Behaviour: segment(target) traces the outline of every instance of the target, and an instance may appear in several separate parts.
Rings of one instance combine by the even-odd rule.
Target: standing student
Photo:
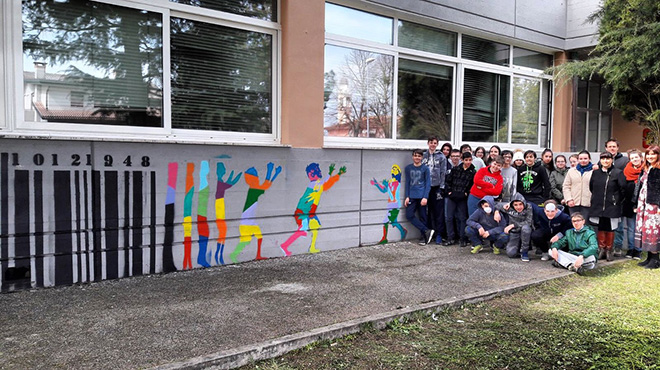
[[[472,155],[472,163],[474,166],[476,171],[477,171],[482,168],[486,166],[485,165],[484,161],[480,158],[476,156],[476,152],[473,153],[471,146],[468,144],[464,144],[460,146],[461,153],[470,152]]]
[[[575,168],[578,164],[578,154],[571,154],[569,158],[570,168]]]
[[[548,176],[548,178],[553,171],[554,171],[553,156],[554,155],[551,149],[547,148],[542,152],[541,157],[541,161],[543,165],[546,170]]]
[[[500,156],[501,154],[501,148],[497,145],[493,145],[489,150],[488,158],[485,160],[485,164],[488,166],[494,160],[496,156]]]
[[[501,174],[501,168],[505,160],[499,155],[495,160],[492,161],[490,166],[481,169],[475,174],[473,185],[470,190],[470,193],[468,197],[468,213],[471,215],[476,209],[477,211],[479,201],[486,196],[499,197],[502,191],[503,185],[503,180]]]
[[[613,167],[623,171],[630,159],[619,152],[619,142],[615,138],[611,138],[606,142],[605,147],[606,151],[610,153],[613,157]],[[621,256],[621,249],[623,242],[623,223],[624,221],[622,217],[615,231],[614,248],[614,256]]]
[[[426,221],[426,208],[431,185],[430,172],[427,166],[422,163],[424,151],[420,149],[413,150],[412,159],[414,162],[405,167],[405,199],[404,204],[406,208],[406,217],[421,233],[419,245],[424,245],[431,242],[434,234],[434,230],[428,227]]]
[[[589,185],[593,171],[593,167],[589,151],[583,150],[578,155],[578,164],[567,172],[562,188],[562,191],[565,203],[569,208],[570,213],[578,212],[582,214],[585,220],[589,220],[589,212],[591,205],[591,193]]]
[[[502,176],[503,180],[503,189],[501,195],[501,202],[507,203],[511,201],[513,196],[516,192],[517,182],[517,177],[518,173],[517,169],[511,166],[513,157],[513,152],[509,150],[502,150],[502,157],[504,158],[504,162],[501,171]]]
[[[660,148],[656,145],[651,145],[646,151],[646,167],[640,180],[640,188],[637,206],[637,216],[636,223],[638,232],[635,236],[635,241],[643,250],[648,252],[646,260],[637,264],[648,269],[656,269],[660,267],[660,261],[658,253],[660,250]]]
[[[637,198],[635,195],[635,190],[643,168],[643,163],[641,153],[636,149],[632,149],[628,154],[629,161],[623,171],[626,179],[624,202],[622,208],[622,212],[626,222],[626,228],[628,248],[626,255],[627,258],[631,258],[639,260],[641,255],[641,248],[635,245],[634,238],[635,240],[636,227],[635,223],[636,219]]]
[[[566,166],[566,157],[563,155],[557,155],[555,158],[555,165],[554,170],[550,174],[551,194],[551,198],[555,200],[559,203],[563,205],[565,204],[563,193],[563,185],[568,169]]]
[[[532,150],[527,150],[524,155],[525,163],[522,167],[518,169],[518,176],[517,191],[524,196],[526,200],[538,208],[540,206],[550,197],[550,191],[551,187],[547,173],[541,162],[536,160],[536,153]]]
[[[617,229],[622,212],[622,203],[626,181],[622,171],[613,166],[613,157],[611,153],[606,151],[601,153],[600,158],[600,169],[594,170],[590,182],[591,200],[590,221],[598,227],[597,237],[599,246],[599,259],[607,258],[608,261],[612,261],[614,256],[613,252],[614,232]]]
[[[512,162],[512,166],[517,170],[523,166],[525,164],[523,152],[520,150],[518,150],[514,152]]]
[[[444,231],[445,227],[444,206],[444,200],[442,196],[442,190],[444,187],[448,161],[446,155],[443,151],[436,150],[438,145],[438,137],[432,136],[427,140],[428,150],[424,152],[422,162],[430,171],[430,190],[428,194],[428,203],[427,207],[428,213],[428,226],[435,231],[437,238],[436,242],[439,244],[442,242],[441,235]],[[447,144],[443,145],[444,150]]]
[[[462,159],[462,164],[452,169],[446,180],[446,186],[445,190],[447,195],[445,199],[446,203],[446,218],[447,240],[444,244],[447,247],[456,243],[456,236],[454,232],[454,221],[457,224],[459,233],[458,238],[460,247],[464,247],[466,244],[465,227],[468,216],[467,200],[476,172],[475,168],[472,164],[472,155],[468,152],[461,153]]]

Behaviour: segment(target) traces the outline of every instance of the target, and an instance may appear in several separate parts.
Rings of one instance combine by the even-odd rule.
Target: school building
[[[555,151],[602,150],[608,137],[618,137],[622,150],[642,146],[642,129],[608,107],[608,89],[595,80],[555,84],[544,69],[570,59],[585,58],[596,42],[597,26],[584,21],[598,7],[598,0],[545,1],[541,0],[334,0],[4,0],[0,2],[0,290],[4,292],[40,287],[67,285],[374,244],[382,238],[384,225],[391,242],[402,236],[387,223],[391,203],[401,202],[403,192],[392,173],[410,163],[410,148],[425,148],[429,133],[451,143],[541,150],[548,146]],[[407,238],[417,237],[401,213],[398,218],[409,231]]]

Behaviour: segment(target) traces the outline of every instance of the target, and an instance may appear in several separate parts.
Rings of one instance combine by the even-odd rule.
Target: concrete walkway
[[[141,368],[159,366],[163,368],[201,368],[213,365],[225,368],[247,363],[252,358],[269,358],[321,338],[330,338],[357,331],[365,321],[381,325],[393,318],[421,310],[429,311],[448,305],[476,301],[511,292],[536,283],[571,274],[539,260],[537,256],[528,263],[483,251],[477,255],[471,255],[468,248],[417,245],[409,242],[349,249],[168,274],[118,280],[71,287],[39,290],[0,295],[0,368]]]

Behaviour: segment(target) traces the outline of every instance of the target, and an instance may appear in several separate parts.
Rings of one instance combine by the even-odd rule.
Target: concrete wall
[[[587,18],[599,8],[600,1],[594,0],[567,0],[566,44],[563,50],[570,50],[593,46],[597,43],[598,28],[598,24],[585,22]]]
[[[402,168],[411,161],[409,151],[303,149],[226,146],[0,139],[0,244],[1,288],[3,292],[45,286],[64,285],[218,265],[215,256],[219,242],[225,245],[220,259],[226,264],[233,264],[231,254],[242,239],[248,245],[236,258],[237,262],[255,260],[258,244],[256,234],[262,233],[261,254],[263,258],[284,257],[284,252],[280,247],[298,228],[293,215],[300,199],[310,183],[305,168],[312,162],[319,163],[323,176],[328,176],[328,166],[335,162],[334,176],[345,166],[346,171],[332,187],[316,194],[321,196],[317,211],[321,225],[315,247],[322,251],[373,244],[381,240],[388,196],[369,183],[373,177],[379,182],[390,177],[391,166],[398,163]],[[309,253],[311,234],[295,240],[287,249],[293,254]],[[226,167],[226,173],[220,177],[225,183],[241,174],[237,182],[219,197],[217,165]],[[247,199],[258,199],[257,209],[250,208],[242,218]],[[390,227],[389,240],[398,241],[401,233]],[[252,185],[256,190],[249,191],[248,182],[253,174],[258,176],[259,182]],[[270,177],[272,184],[266,182],[269,162],[274,167]],[[418,236],[405,222],[409,239]],[[219,233],[225,226],[227,231],[224,240]],[[201,170],[208,165],[208,175]],[[281,174],[274,176],[280,166]],[[404,220],[403,211],[398,218]]]

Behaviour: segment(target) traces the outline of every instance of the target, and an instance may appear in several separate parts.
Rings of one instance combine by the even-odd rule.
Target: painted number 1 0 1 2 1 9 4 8
[[[92,166],[93,162],[93,158],[91,154],[80,155],[78,154],[73,154],[69,157],[56,154],[52,154],[49,156],[38,153],[33,155],[32,160],[33,164],[37,166],[48,165],[55,166],[64,165],[79,166],[83,165],[88,166]],[[148,167],[151,165],[149,156],[134,157],[130,155],[116,158],[111,155],[104,155],[102,163],[106,167],[112,167],[116,165],[122,165],[128,167],[139,166],[144,167]],[[11,157],[12,165],[17,166],[21,165],[20,159],[18,153],[12,153]]]

